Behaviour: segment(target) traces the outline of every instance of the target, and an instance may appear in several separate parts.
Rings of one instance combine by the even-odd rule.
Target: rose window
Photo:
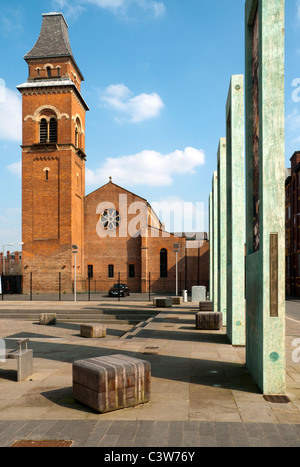
[[[119,226],[120,222],[120,217],[119,212],[114,209],[105,209],[103,213],[101,214],[100,219],[102,225],[105,230],[113,230],[117,228]]]

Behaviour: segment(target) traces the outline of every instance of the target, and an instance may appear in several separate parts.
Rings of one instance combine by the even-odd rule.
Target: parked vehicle
[[[125,284],[114,284],[109,290],[108,296],[121,296],[123,297],[128,296],[130,295],[130,291],[127,285]]]

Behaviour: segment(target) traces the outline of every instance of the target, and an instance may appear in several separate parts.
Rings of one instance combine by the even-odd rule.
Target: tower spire
[[[63,57],[70,57],[76,66],[80,75],[82,82],[84,79],[76,62],[73,55],[70,43],[68,31],[68,25],[62,13],[57,13],[53,12],[51,13],[45,13],[42,15],[43,19],[40,34],[34,46],[24,57],[26,61],[34,59],[47,59]]]

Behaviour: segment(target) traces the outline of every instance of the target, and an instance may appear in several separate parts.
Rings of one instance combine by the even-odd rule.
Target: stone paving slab
[[[8,346],[13,346],[20,337],[29,337],[34,353],[34,374],[23,383],[17,383],[13,360],[0,364],[0,446],[10,446],[13,441],[24,439],[73,440],[73,446],[132,447],[179,447],[222,446],[300,446],[300,363],[293,361],[294,340],[300,337],[300,303],[298,317],[294,301],[290,309],[287,301],[287,394],[290,400],[289,404],[273,404],[265,400],[245,367],[245,349],[232,347],[227,339],[225,327],[220,331],[196,331],[195,326],[195,315],[198,307],[177,307],[169,312],[158,310],[158,315],[137,327],[116,326],[105,339],[84,339],[80,337],[80,325],[42,326],[36,323],[0,320],[0,337],[5,339]],[[151,363],[152,371],[151,401],[140,406],[100,415],[75,401],[72,395],[72,362],[78,359],[114,354],[120,353],[147,360]]]
[[[96,421],[84,420],[70,421],[61,420],[57,421],[27,421],[1,422],[0,427],[0,447],[8,447],[16,441],[21,440],[72,440],[74,447],[161,447],[175,448],[220,447],[300,447],[300,425],[274,425],[270,424],[203,422],[189,422],[188,426],[176,424],[179,422],[153,421],[112,421],[104,420]]]

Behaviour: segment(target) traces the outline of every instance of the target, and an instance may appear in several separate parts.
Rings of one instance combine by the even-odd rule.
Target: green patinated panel
[[[218,153],[218,169],[217,173],[218,191],[218,233],[219,231],[218,240],[218,298],[219,310],[215,310],[222,312],[223,318],[223,325],[226,326],[227,292],[227,188],[226,150],[226,138],[221,138],[219,142]]]
[[[213,205],[212,192],[210,192],[209,199],[209,240],[210,244],[209,255],[209,293],[210,301],[213,301]]]
[[[218,178],[216,170],[213,175],[212,184],[212,232],[213,246],[212,250],[213,258],[212,257],[213,265],[213,287],[212,291],[213,301],[213,307],[214,311],[219,311],[218,290],[218,269],[219,271],[218,260],[219,256],[218,251],[218,239],[219,235],[218,224]]]
[[[227,176],[227,334],[232,344],[241,346],[245,345],[245,340],[246,336],[245,331],[246,327],[245,306],[245,256],[244,252],[245,238],[245,199],[244,133],[245,128],[244,115],[244,75],[233,75],[231,79],[228,95],[226,109],[226,132],[227,152],[226,156]]]
[[[284,179],[285,173],[284,132],[284,20],[285,0],[247,0],[245,8],[246,32],[246,72],[245,77],[246,131],[246,306],[246,364],[264,394],[285,394],[285,222],[285,206]]]

